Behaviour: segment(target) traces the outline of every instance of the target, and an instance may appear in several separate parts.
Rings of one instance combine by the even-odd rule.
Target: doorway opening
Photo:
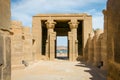
[[[64,60],[68,60],[69,59],[68,48],[68,37],[66,36],[57,36],[56,43],[56,49],[55,58]]]
[[[69,47],[68,49],[69,44],[68,37],[68,33],[70,30],[70,28],[68,22],[70,22],[70,20],[56,20],[54,21],[58,24],[56,24],[54,30],[56,33],[56,39],[55,43],[56,41],[55,48],[56,48],[55,51],[55,58],[64,60],[68,60],[69,58]]]

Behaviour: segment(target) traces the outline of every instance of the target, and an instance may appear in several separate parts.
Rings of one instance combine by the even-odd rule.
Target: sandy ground
[[[64,53],[59,53],[58,52],[57,57],[67,57],[67,52],[66,54]]]
[[[96,68],[89,66],[87,66],[81,62],[73,62],[58,60],[54,61],[40,61],[33,64],[28,67],[27,67],[24,69],[16,70],[12,70],[12,79],[10,80],[106,80],[105,74],[103,72]]]

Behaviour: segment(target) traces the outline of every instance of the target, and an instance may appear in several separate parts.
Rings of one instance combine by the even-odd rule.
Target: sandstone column
[[[88,44],[88,61],[86,61],[90,64],[94,63],[93,62],[94,54],[94,52],[93,39],[94,34],[92,31],[89,35]]]
[[[33,21],[32,25],[33,23],[32,32],[33,38],[35,43],[34,43],[33,47],[33,51],[35,58],[35,60],[40,60],[40,59],[42,52],[42,47],[41,49],[42,45],[42,28],[41,24],[42,26],[41,21],[38,17],[34,16],[33,19]]]
[[[82,32],[83,36],[83,40],[82,38],[83,42],[83,58],[86,62],[88,58],[88,53],[87,49],[88,51],[87,46],[88,46],[87,42],[89,33],[92,32],[92,17],[90,16],[84,15],[83,28],[83,34]]]
[[[101,54],[103,63],[103,67],[102,68],[103,70],[107,70],[108,65],[108,61],[107,48],[107,11],[105,10],[103,10],[104,18],[104,31],[103,38],[101,42],[101,46],[102,46],[101,50]]]
[[[101,43],[100,40],[101,42],[100,38],[101,39],[100,35],[102,35],[100,34],[104,32],[101,30],[97,30],[95,31],[94,42],[94,64],[92,65],[98,66],[99,62],[100,64],[101,58]]]
[[[49,43],[48,43],[48,39],[46,40],[46,58],[47,58],[47,61],[49,59],[50,55],[49,55]],[[48,37],[49,38],[49,37]]]
[[[73,54],[72,52],[73,56],[73,60],[77,60],[76,59],[78,56],[78,45],[77,34],[77,30],[79,22],[78,23],[76,19],[74,20],[73,18],[70,23],[69,21],[70,29],[71,27],[71,32],[73,36],[72,35],[73,40],[72,38],[73,42],[72,40],[72,45],[69,46],[73,46],[72,51],[73,49]]]
[[[47,55],[50,60],[54,60],[55,54],[55,43],[56,35],[56,31],[55,33],[53,29],[54,29],[56,23],[52,20],[48,20],[46,23],[48,30],[48,32],[46,44],[46,57]]]
[[[69,46],[69,60],[72,61],[73,61],[73,46],[72,41],[73,43],[73,37],[72,32],[68,32],[68,36]]]

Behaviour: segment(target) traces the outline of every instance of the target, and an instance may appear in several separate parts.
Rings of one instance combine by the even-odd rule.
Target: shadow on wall
[[[77,55],[79,56],[75,59],[78,61],[87,61],[88,59],[87,55],[88,57],[88,39],[85,46],[85,48],[83,50],[81,55]]]
[[[99,69],[99,68],[89,65],[84,62],[81,62],[77,64],[74,66],[81,67],[89,68],[89,70],[85,70],[83,71],[88,73],[93,77],[90,77],[90,80],[107,80],[107,72],[104,71]]]
[[[87,42],[85,46],[84,50],[83,50],[81,55],[77,55],[79,56],[75,59],[78,61],[87,61],[88,59],[87,55],[88,57],[88,39]]]

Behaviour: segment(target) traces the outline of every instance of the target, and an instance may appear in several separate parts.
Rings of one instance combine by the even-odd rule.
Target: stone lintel
[[[89,15],[85,13],[81,13],[77,14],[79,13],[76,13],[72,14],[38,14],[32,17],[51,17],[49,16],[54,17],[74,17],[85,16],[89,17],[90,16],[91,18],[91,15]]]

